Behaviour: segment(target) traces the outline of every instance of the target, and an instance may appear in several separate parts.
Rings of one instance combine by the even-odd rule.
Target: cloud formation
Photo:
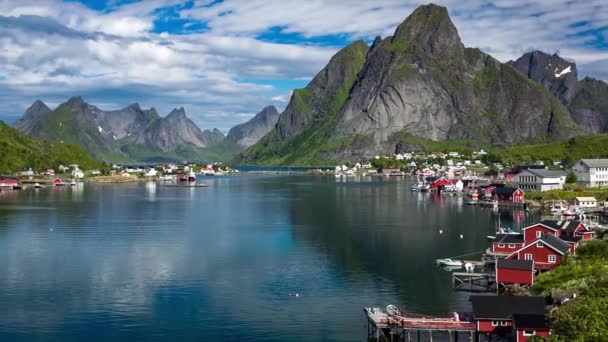
[[[47,0],[0,1],[0,118],[15,119],[35,99],[40,98],[52,104],[63,102],[73,95],[83,95],[90,103],[106,105],[106,109],[123,107],[132,102],[139,102],[144,106],[154,106],[162,113],[168,113],[173,107],[184,106],[191,117],[204,128],[217,127],[225,131],[270,103],[282,109],[290,92],[282,81],[308,80],[325,65],[331,55],[346,43],[358,39],[370,41],[377,35],[388,36],[422,1],[397,0],[353,1],[242,0],[206,1],[149,0],[121,4],[117,1],[103,9],[92,9],[82,3]],[[437,3],[447,6],[466,46],[478,47],[502,61],[513,59],[531,49],[555,52],[578,63],[581,76],[590,75],[608,80],[608,3],[600,0],[577,2],[566,0],[537,1],[519,0],[467,1],[444,0]]]

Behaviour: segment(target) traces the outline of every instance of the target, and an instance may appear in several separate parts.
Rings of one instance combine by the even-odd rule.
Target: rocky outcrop
[[[246,148],[258,142],[261,138],[272,130],[276,125],[280,114],[274,106],[266,106],[263,110],[256,114],[253,118],[246,122],[235,126],[228,132],[227,139],[235,142],[239,145]]]
[[[525,54],[516,60],[507,62],[525,75],[530,79],[536,81],[553,94],[564,104],[568,105],[574,96],[576,89],[578,80],[578,76],[576,64],[566,60],[556,54],[550,55],[540,51],[533,51]]]
[[[18,130],[27,134],[29,134],[32,130],[34,122],[45,115],[51,112],[51,111],[45,103],[40,100],[37,100],[26,110],[21,118],[15,122],[13,126]]]

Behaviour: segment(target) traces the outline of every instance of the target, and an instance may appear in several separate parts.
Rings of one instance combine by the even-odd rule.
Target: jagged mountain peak
[[[464,47],[458,34],[458,32],[449,15],[447,8],[433,4],[419,6],[403,23],[398,26],[391,40],[391,44],[397,44],[404,45],[404,50],[414,50],[421,52],[430,57],[441,57],[458,55],[459,57],[463,55]],[[407,45],[414,45],[419,49],[414,49]]]
[[[276,125],[280,115],[276,108],[271,105],[263,108],[263,109],[247,122],[235,126],[228,132],[227,139],[234,142],[243,147],[248,147],[258,142],[261,138],[272,130]]]
[[[127,107],[130,108],[131,108],[137,111],[142,111],[141,107],[139,103],[136,102],[131,104]]]
[[[177,119],[177,118],[181,119],[185,119],[187,118],[186,113],[184,107],[178,107],[180,108],[175,108],[168,114],[166,118],[169,119]]]

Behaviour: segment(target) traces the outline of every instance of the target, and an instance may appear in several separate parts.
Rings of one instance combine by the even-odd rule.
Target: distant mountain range
[[[338,52],[305,88],[295,90],[288,105],[279,118],[276,128],[239,156],[238,163],[298,165],[326,165],[330,162],[363,160],[376,155],[423,147],[427,141],[454,141],[471,146],[507,146],[558,141],[580,134],[606,132],[608,117],[608,87],[606,83],[589,78],[578,82],[576,65],[555,55],[551,56],[537,51],[526,54],[514,62],[502,63],[478,49],[464,47],[446,8],[432,4],[419,7],[397,28],[393,36],[375,39],[371,47],[362,41],[350,44]]]
[[[234,127],[227,136],[217,129],[203,131],[187,117],[184,108],[175,108],[166,117],[161,117],[154,108],[143,109],[136,103],[119,110],[105,111],[85,102],[81,97],[74,97],[52,110],[40,100],[34,102],[14,125],[17,130],[38,138],[80,145],[98,158],[110,162],[152,162],[189,160],[209,162],[229,160],[245,147],[249,147],[273,128],[278,118],[278,113],[274,107],[267,107],[248,122]]]

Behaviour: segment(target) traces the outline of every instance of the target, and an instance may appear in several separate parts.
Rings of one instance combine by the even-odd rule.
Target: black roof
[[[570,247],[568,243],[561,239],[551,234],[543,234],[539,240],[546,244],[547,244],[554,248],[562,254],[564,254],[569,251]]]
[[[524,238],[523,234],[497,234],[495,239],[494,240],[495,243],[516,244],[520,244],[524,243]]]
[[[495,193],[498,194],[503,194],[510,195],[514,193],[518,190],[521,190],[518,188],[510,188],[502,187],[498,187],[495,189]]]
[[[527,270],[531,271],[533,270],[534,262],[531,260],[525,260],[509,259],[499,258],[497,261],[497,268],[505,269],[520,270]]]
[[[582,238],[579,236],[575,237],[575,236],[566,235],[562,235],[561,239],[567,242],[571,242],[575,243],[580,241]]]
[[[569,233],[573,233],[575,230],[581,223],[580,221],[570,220],[544,220],[538,223],[556,230],[561,230],[565,231]]]
[[[544,297],[532,296],[471,296],[470,300],[472,304],[474,319],[509,319],[518,314],[531,315],[546,315],[545,305],[546,305]]]
[[[513,316],[514,324],[515,329],[550,329],[545,315],[529,314],[517,314]]]

